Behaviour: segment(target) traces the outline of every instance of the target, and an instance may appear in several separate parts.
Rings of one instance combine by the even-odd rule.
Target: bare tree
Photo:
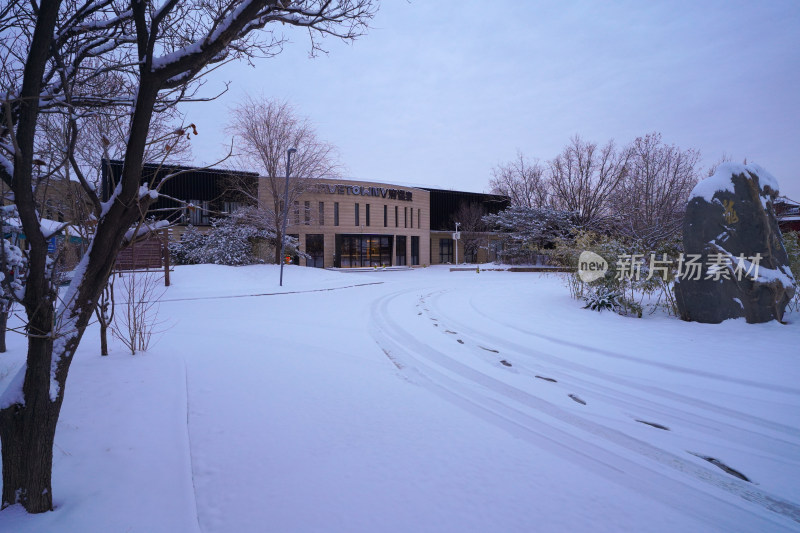
[[[148,271],[143,272],[131,272],[121,278],[121,293],[124,300],[119,311],[105,319],[110,320],[112,334],[121,341],[126,348],[134,355],[139,351],[148,351],[153,335],[162,332],[158,329],[166,325],[159,318],[160,300],[166,290],[161,283],[158,274]],[[113,283],[111,289],[111,297],[113,300]]]
[[[577,224],[590,229],[594,229],[603,224],[610,216],[608,201],[617,186],[626,174],[629,155],[627,149],[618,153],[612,140],[601,148],[595,143],[585,141],[576,135],[559,156],[549,162],[550,172],[548,183],[552,194],[551,205],[563,211],[575,213]]]
[[[677,234],[681,227],[685,208],[688,197],[699,176],[698,162],[700,154],[694,150],[682,150],[676,146],[663,144],[660,133],[653,133],[635,139],[627,149],[629,155],[627,172],[615,190],[612,198],[613,210],[618,220],[617,228],[626,236],[639,240],[646,246],[654,246],[658,243]]]
[[[483,234],[486,230],[486,225],[483,221],[483,217],[488,214],[488,210],[481,204],[476,202],[462,202],[451,217],[451,226],[455,227],[454,223],[458,222],[460,226],[461,242],[464,255],[464,261],[467,262],[467,257],[471,256],[476,257],[481,246],[481,243],[485,236]]]
[[[320,49],[320,38],[329,35],[350,40],[362,34],[375,10],[375,0],[222,0],[210,2],[197,0],[41,0],[37,2],[7,0],[0,7],[0,176],[11,190],[27,241],[27,279],[22,303],[27,321],[28,346],[26,363],[0,398],[0,439],[2,443],[3,507],[19,503],[31,513],[52,510],[52,458],[54,437],[70,365],[123,242],[138,234],[130,229],[141,223],[149,205],[158,198],[159,183],[142,189],[142,167],[154,112],[192,97],[198,87],[198,77],[223,61],[277,54],[284,41],[282,28],[302,27],[311,37],[312,51]],[[73,164],[79,118],[104,107],[126,108],[129,117],[121,173],[110,200],[103,202],[85,177],[77,176],[92,205],[97,224],[89,246],[65,292],[59,298],[47,252],[46,232],[41,228],[39,203],[34,193],[37,138],[43,133],[39,123],[43,113],[61,113],[67,118],[70,140],[66,153],[52,153],[52,168]],[[107,72],[119,72],[131,81],[131,93],[111,92],[97,81]]]
[[[549,198],[549,191],[544,166],[537,160],[530,162],[521,152],[517,152],[517,157],[511,162],[499,165],[492,170],[492,177],[489,183],[491,192],[509,197],[512,206],[529,207],[543,207],[547,205]]]
[[[286,185],[285,175],[287,149],[296,148],[291,167],[292,173],[288,190],[289,216],[293,216],[294,206],[299,204],[299,198],[317,185],[320,178],[338,176],[340,169],[336,150],[332,145],[320,140],[308,119],[299,116],[290,104],[261,98],[248,97],[232,111],[232,119],[228,129],[240,139],[239,146],[244,152],[241,158],[257,168],[263,176],[260,181],[260,191],[255,191],[246,184],[234,183],[232,188],[258,206],[262,219],[268,223],[275,236],[275,263],[281,262],[279,245],[282,239],[283,207]],[[315,212],[304,213],[303,220],[307,216],[313,219]]]

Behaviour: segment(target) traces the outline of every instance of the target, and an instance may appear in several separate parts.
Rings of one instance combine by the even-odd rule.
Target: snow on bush
[[[498,251],[498,259],[505,263],[536,262],[535,257],[540,254],[542,250],[553,246],[558,240],[566,238],[575,228],[573,220],[575,214],[550,208],[535,208],[519,206],[514,206],[498,213],[484,216],[482,220],[490,230],[502,233],[503,249]]]
[[[800,233],[793,231],[783,235],[784,246],[788,256],[790,268],[797,285],[800,284]],[[800,290],[796,290],[794,296],[788,305],[789,309],[800,313]]]
[[[680,240],[666,240],[651,248],[638,241],[584,231],[578,231],[569,238],[560,240],[548,254],[555,263],[573,268],[577,271],[565,278],[572,298],[588,301],[598,299],[597,295],[618,294],[617,301],[619,305],[613,309],[623,315],[642,317],[643,311],[648,310],[652,313],[659,309],[672,316],[678,316],[673,290],[679,255],[682,251]],[[586,284],[577,273],[578,259],[582,251],[591,251],[603,257],[609,266],[603,277]],[[651,260],[660,267],[650,274]]]

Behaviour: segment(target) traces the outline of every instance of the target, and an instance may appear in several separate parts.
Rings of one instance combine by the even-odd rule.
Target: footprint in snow
[[[461,344],[464,344],[464,341],[460,339],[457,339],[457,342]]]
[[[556,383],[558,381],[555,379],[538,375],[536,375],[535,378],[543,380],[550,382]]]
[[[513,365],[509,362],[505,360],[501,360],[500,363],[505,366],[510,367]]]
[[[663,430],[669,431],[671,430],[667,427],[657,423],[642,420],[636,419],[636,422],[638,422],[655,428]]]
[[[576,395],[574,394],[569,394],[568,396],[574,401],[582,405],[586,405],[586,402]]]
[[[487,351],[495,353],[500,353],[498,352],[500,351],[489,348],[488,348],[481,346],[478,347],[480,348]]]
[[[692,452],[688,452],[716,466],[721,469],[727,473],[744,481],[751,482],[745,475],[738,471],[732,468],[715,458],[699,454]]]

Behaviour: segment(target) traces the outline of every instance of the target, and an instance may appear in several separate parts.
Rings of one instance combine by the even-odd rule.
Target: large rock
[[[718,323],[730,318],[744,317],[748,323],[758,323],[773,320],[782,320],[785,308],[795,291],[793,278],[773,207],[773,203],[778,194],[777,180],[757,165],[743,165],[727,163],[719,166],[714,175],[700,182],[693,190],[688,203],[683,228],[685,259],[694,254],[701,256],[696,262],[702,265],[700,279],[696,279],[696,271],[686,272],[685,264],[675,284],[675,293],[681,319],[707,323]]]

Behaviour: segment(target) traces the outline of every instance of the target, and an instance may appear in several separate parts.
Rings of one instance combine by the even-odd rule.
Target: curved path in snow
[[[402,290],[382,296],[372,304],[371,335],[404,376],[462,408],[546,452],[575,463],[616,484],[645,494],[723,530],[749,529],[763,531],[793,530],[800,526],[800,509],[796,494],[777,494],[755,483],[736,478],[736,464],[726,465],[718,457],[729,448],[777,461],[800,457],[800,429],[704,397],[704,384],[711,382],[722,388],[740,388],[745,395],[766,390],[795,398],[800,397],[800,390],[692,366],[592,347],[592,338],[576,338],[581,332],[537,330],[536,324],[520,325],[520,321],[502,313],[486,311],[485,301],[498,298],[498,289],[508,290],[508,283],[487,283],[479,286],[421,290]],[[664,385],[636,375],[640,368],[643,376],[651,376],[654,370],[666,376]],[[622,372],[610,363],[622,361]],[[674,386],[686,379],[692,386]]]

